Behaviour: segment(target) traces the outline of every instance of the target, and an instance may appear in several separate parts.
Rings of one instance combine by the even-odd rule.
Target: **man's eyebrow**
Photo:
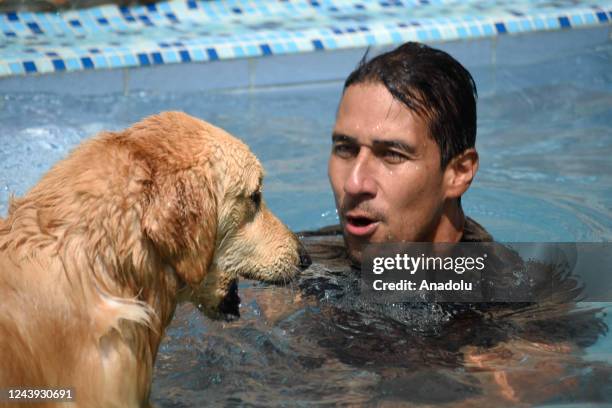
[[[405,152],[409,154],[416,154],[416,148],[409,144],[396,140],[375,140],[371,143],[373,148],[384,149],[397,149]],[[356,137],[349,136],[341,133],[332,133],[332,143],[345,143],[358,144]]]
[[[396,149],[401,150],[409,154],[415,154],[416,152],[415,147],[409,144],[395,140],[373,140],[373,148],[377,148]]]
[[[357,142],[356,138],[343,134],[334,132],[332,135],[332,142],[335,143],[342,142],[357,143]]]

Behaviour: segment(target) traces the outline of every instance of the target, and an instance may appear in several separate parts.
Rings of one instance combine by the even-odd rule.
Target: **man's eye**
[[[408,159],[407,158],[406,156],[396,151],[390,150],[386,150],[383,154],[384,159],[388,162],[394,164],[403,162]]]
[[[346,144],[337,144],[333,146],[333,154],[343,158],[348,158],[353,156],[357,154],[357,148],[354,146]]]

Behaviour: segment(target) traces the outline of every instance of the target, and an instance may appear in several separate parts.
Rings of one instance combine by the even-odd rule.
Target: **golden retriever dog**
[[[238,276],[273,282],[288,281],[298,274],[301,260],[299,240],[267,209],[262,197],[263,168],[246,145],[219,128],[179,112],[168,112],[147,118],[122,132],[103,132],[75,149],[66,159],[56,164],[26,196],[11,200],[7,219],[0,219],[0,389],[25,388],[72,388],[74,401],[68,407],[148,407],[154,361],[162,337],[179,300],[192,300],[208,316],[219,317],[236,311],[236,283]]]

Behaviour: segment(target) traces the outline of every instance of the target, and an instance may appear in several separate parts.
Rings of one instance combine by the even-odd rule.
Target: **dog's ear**
[[[216,188],[210,175],[206,176],[199,175],[189,168],[169,174],[157,175],[149,186],[145,202],[142,223],[143,232],[154,244],[160,254],[170,262],[179,276],[189,285],[194,286],[201,282],[210,266],[214,255],[217,226],[217,199]]]

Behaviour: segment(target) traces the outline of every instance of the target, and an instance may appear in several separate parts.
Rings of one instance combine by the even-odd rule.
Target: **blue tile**
[[[153,3],[151,3],[146,5],[147,10],[151,12],[157,12],[157,8],[155,4]]]
[[[583,24],[582,18],[578,15],[574,15],[572,16],[571,17],[571,25],[575,27]]]
[[[50,57],[56,57],[60,56],[55,52],[51,51],[49,52],[47,52],[44,54]]]
[[[125,54],[123,58],[126,66],[137,66],[138,64],[137,60],[136,59],[133,54]]]
[[[191,51],[191,56],[193,61],[205,61],[206,59],[203,52],[202,51],[198,49],[195,49]]]
[[[608,17],[605,12],[597,12],[597,17],[600,22],[607,22],[609,20]]]
[[[210,61],[214,61],[219,60],[219,57],[217,51],[213,48],[208,48],[207,47],[206,52]]]
[[[179,51],[180,58],[182,62],[190,62],[191,60],[189,53],[187,50],[183,50]]]
[[[94,59],[95,64],[96,68],[104,68],[108,67],[108,65],[106,59],[102,56],[95,56]]]
[[[548,18],[547,21],[547,28],[550,29],[556,29],[560,27],[560,23],[558,19],[554,18]]]
[[[110,66],[114,68],[121,67],[123,66],[123,63],[121,59],[117,55],[113,55],[109,57]]]
[[[188,0],[187,3],[188,8],[191,9],[196,9],[197,7],[197,5],[195,1],[193,0]]]
[[[27,25],[30,29],[30,30],[36,34],[42,34],[42,31],[37,23],[33,22],[31,22],[27,23]]]
[[[6,17],[7,17],[9,21],[19,21],[19,17],[16,12],[8,12],[7,14],[6,12]]]
[[[467,30],[463,27],[457,27],[456,30],[459,37],[460,38],[468,38],[468,34]],[[418,30],[417,33],[417,37],[418,37],[420,41],[423,41],[427,38],[422,38],[421,32],[422,34],[423,32],[423,30]]]
[[[495,27],[498,33],[501,34],[506,34],[507,32],[507,30],[505,24],[501,22],[497,22],[499,23],[495,23]]]
[[[272,55],[272,52],[268,44],[261,44],[260,47],[261,51],[264,56],[268,56]]]
[[[34,62],[32,61],[24,61],[23,64],[24,70],[25,68],[26,73],[33,73],[37,72],[37,68]]]
[[[534,25],[537,30],[544,30],[546,27],[544,21],[540,18],[536,17],[533,21]]]
[[[153,24],[150,20],[148,16],[144,15],[140,15],[139,18],[146,26],[152,26]]]
[[[441,40],[442,38],[441,32],[436,28],[434,28],[429,30],[429,35],[432,40],[437,41]]]
[[[566,17],[559,17],[558,20],[560,24],[561,28],[565,29],[566,28],[571,28],[571,25],[569,19]]]
[[[169,48],[170,46],[171,45],[165,42],[160,42],[158,43],[159,47],[164,48]]]
[[[141,53],[137,54],[137,55],[139,63],[142,66],[149,66],[150,64],[150,62],[147,54]]]
[[[98,18],[97,21],[99,24],[104,25],[108,25],[109,23],[107,19],[105,18]]]
[[[289,42],[285,45],[288,52],[299,52],[299,50],[296,43],[292,41],[293,42]]]
[[[324,47],[321,41],[317,39],[316,40],[312,40],[312,43],[316,51],[324,50]]]
[[[590,13],[582,14],[586,24],[590,25],[594,25],[597,24],[597,20],[595,16],[594,15]]]
[[[490,24],[484,24],[482,27],[482,28],[484,35],[488,36],[492,36],[495,34],[495,30],[494,30],[492,25]]]
[[[167,14],[166,12],[166,16],[171,22],[175,23],[179,21],[178,20],[175,14],[170,12],[168,12]]]
[[[69,23],[72,27],[82,27],[82,25],[80,21],[78,20],[70,20]]]
[[[9,63],[9,65],[10,69],[13,74],[23,74],[24,72],[24,67],[22,64],[16,63]]]
[[[329,50],[332,50],[338,48],[335,40],[331,38],[328,38],[324,39],[324,47]]]
[[[260,48],[253,45],[247,45],[246,48],[246,55],[249,56],[258,56],[261,54],[261,50]]]
[[[235,7],[231,9],[233,13],[237,14],[241,14],[243,13],[242,9],[239,8],[239,7]]]
[[[525,31],[530,31],[532,30],[532,26],[530,21],[525,19],[520,21],[520,25],[522,30]]]
[[[174,63],[179,62],[179,59],[176,53],[177,52],[175,52],[171,50],[167,50],[162,53],[162,56],[164,63]]]
[[[511,20],[506,23],[506,27],[508,32],[513,33],[520,32],[520,30],[519,26],[517,22]]]
[[[68,70],[80,70],[81,68],[79,60],[75,58],[68,58],[65,62]]]
[[[155,52],[151,54],[153,60],[153,64],[158,64],[156,65],[163,64],[164,64],[164,60],[162,56],[159,52]]]
[[[55,71],[65,71],[66,69],[66,67],[64,61],[60,59],[54,59],[52,61],[54,68]]]
[[[11,31],[5,31],[4,34],[8,37],[15,37],[17,36],[16,33],[15,33]]]
[[[83,57],[82,59],[81,57],[81,62],[84,69],[93,69],[94,67],[92,60],[88,57]]]
[[[233,48],[234,56],[237,57],[244,57],[245,55],[245,53],[243,47],[239,46],[234,46]]]

